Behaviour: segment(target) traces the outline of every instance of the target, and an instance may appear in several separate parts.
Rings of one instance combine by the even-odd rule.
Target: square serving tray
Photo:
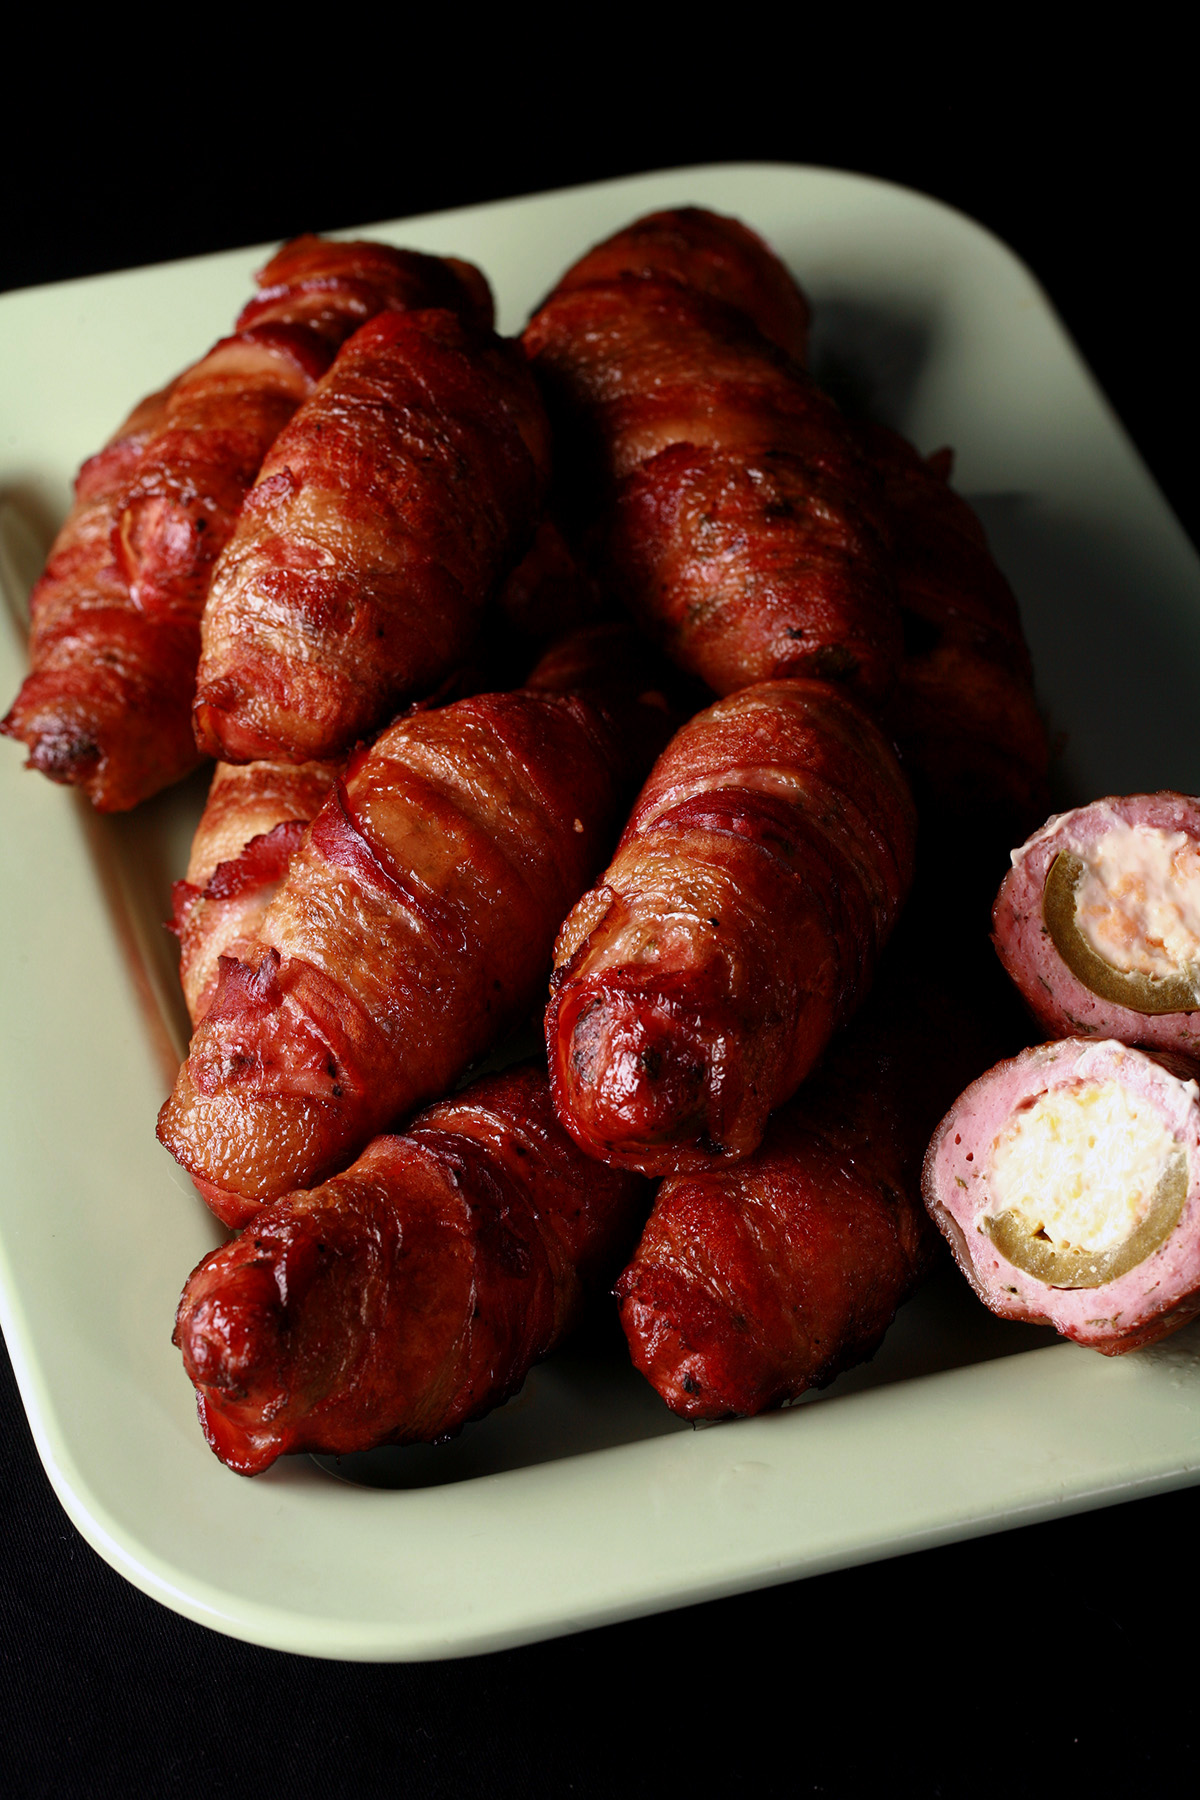
[[[204,796],[201,777],[122,818],[98,819],[74,796],[22,771],[18,746],[0,745],[4,838],[0,862],[0,1315],[40,1454],[67,1513],[97,1551],[146,1593],[194,1620],[258,1644],[332,1658],[420,1659],[489,1650],[1180,1485],[1200,1476],[1200,1325],[1142,1352],[1112,1360],[990,1318],[949,1270],[905,1308],[875,1361],[784,1413],[702,1429],[684,1427],[615,1353],[582,1348],[541,1365],[514,1401],[449,1444],[333,1461],[290,1458],[251,1482],[225,1471],[205,1445],[170,1329],[183,1280],[221,1232],[153,1135],[186,1035],[163,918]],[[1051,728],[1064,744],[1058,779],[1064,801],[1166,786],[1200,792],[1200,742],[1190,723],[1200,656],[1200,563],[1028,271],[987,231],[927,197],[860,176],[800,167],[739,165],[679,170],[364,228],[355,233],[477,260],[495,285],[501,329],[512,331],[584,247],[647,210],[693,202],[741,216],[774,243],[815,301],[815,369],[928,450],[954,445],[957,484],[978,508],[1020,598]],[[270,246],[12,294],[0,299],[0,685],[6,705],[24,672],[23,607],[80,464],[130,408],[228,330]],[[948,866],[972,847],[947,845]]]

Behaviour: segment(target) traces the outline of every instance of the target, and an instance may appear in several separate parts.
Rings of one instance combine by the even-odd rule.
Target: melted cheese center
[[[1092,1253],[1108,1252],[1123,1243],[1145,1219],[1178,1144],[1154,1110],[1115,1081],[1065,1087],[1041,1095],[1031,1107],[1016,1114],[994,1142],[988,1174],[990,1215],[1014,1214],[1031,1237],[1041,1237],[1056,1249],[1074,1249]]]
[[[1089,848],[1075,851],[1085,870],[1076,887],[1076,925],[1087,942],[1110,966],[1127,973],[1169,977],[1200,960],[1200,851],[1184,833],[1117,825],[1102,835]]]

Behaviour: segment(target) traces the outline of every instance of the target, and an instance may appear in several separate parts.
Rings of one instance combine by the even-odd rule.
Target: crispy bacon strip
[[[881,528],[876,477],[859,455],[833,403],[761,327],[779,330],[735,260],[715,282],[705,242],[694,256],[658,254],[661,225],[651,220],[650,253],[643,260],[641,225],[593,251],[567,275],[527,326],[524,341],[542,382],[566,464],[577,472],[559,500],[576,537],[646,629],[685,667],[722,695],[759,680],[800,674],[843,681],[868,701],[880,700],[892,685],[901,653],[901,632]],[[679,216],[679,235],[711,236],[724,222],[694,211]],[[794,347],[798,329],[779,332]]]
[[[588,251],[560,280],[555,294],[631,278],[675,282],[747,314],[763,336],[803,365],[807,358],[810,311],[807,299],[785,266],[764,241],[738,219],[687,206],[645,216]]]
[[[185,878],[172,886],[173,929],[180,942],[180,979],[193,1025],[203,1016],[217,988],[221,956],[236,956],[240,947],[252,940],[305,832],[339,774],[338,765],[313,762],[296,765],[259,762],[244,765],[218,764],[193,844]]]
[[[456,258],[434,256],[366,240],[332,240],[306,233],[286,243],[255,277],[259,291],[238,316],[237,330],[269,323],[303,324],[326,339],[335,349],[364,322],[382,310],[402,311],[434,306],[460,312],[485,328],[494,324],[493,300],[487,280],[476,266]]]
[[[221,1460],[241,1474],[255,1474],[288,1451],[343,1453],[443,1437],[515,1394],[533,1363],[553,1349],[575,1324],[588,1290],[605,1282],[628,1247],[649,1196],[639,1178],[597,1168],[576,1149],[555,1120],[544,1072],[528,1066],[482,1080],[417,1117],[402,1135],[378,1136],[347,1171],[312,1191],[290,1194],[261,1209],[245,1234],[206,1257],[184,1288],[175,1331],[208,1441]]]
[[[340,755],[389,719],[403,700],[435,688],[470,648],[487,596],[528,548],[541,508],[548,474],[549,436],[536,389],[518,350],[442,309],[379,316],[358,331],[267,458],[213,582],[206,618],[194,721],[200,742],[228,760],[325,758]]]
[[[170,390],[143,400],[103,450],[84,463],[76,482],[73,509],[57,538],[31,601],[30,672],[0,731],[28,746],[28,765],[54,781],[81,787],[100,811],[121,810],[149,794],[197,761],[187,706],[180,712],[176,696],[191,684],[195,666],[187,624],[172,617],[151,621],[135,607],[113,547],[114,530],[130,480],[145,446],[163,427]]]
[[[178,779],[200,762],[191,724],[201,614],[215,560],[229,537],[241,501],[274,438],[328,366],[337,344],[366,317],[385,308],[457,301],[470,316],[490,316],[486,284],[476,270],[380,245],[332,244],[310,237],[286,247],[259,275],[260,297],[245,309],[236,329],[161,394],[142,404],[112,444],[81,471],[74,506],[31,601],[31,674],[0,730],[28,745],[31,767],[83,789],[100,811],[124,810]]]
[[[553,1089],[560,1117],[581,1146],[602,1161],[659,1174],[705,1169],[755,1150],[771,1110],[791,1094],[863,994],[911,879],[915,817],[906,785],[887,741],[844,691],[823,683],[797,680],[758,684],[716,704],[683,727],[654,767],[606,874],[579,903],[559,934],[546,1030]]]
[[[220,985],[160,1120],[159,1133],[227,1224],[241,1225],[260,1202],[327,1177],[356,1154],[377,1130],[450,1088],[471,1061],[500,1040],[536,1003],[558,924],[601,862],[621,815],[622,802],[671,728],[660,696],[645,698],[625,673],[583,695],[544,688],[480,696],[402,718],[356,758],[316,816],[251,947],[221,964]]]

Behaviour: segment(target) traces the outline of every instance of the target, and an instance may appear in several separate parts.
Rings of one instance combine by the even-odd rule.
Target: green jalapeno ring
[[[1194,1011],[1200,1003],[1200,969],[1194,964],[1174,976],[1163,977],[1119,970],[1102,958],[1082,934],[1077,921],[1077,889],[1085,871],[1081,859],[1067,851],[1058,853],[1047,875],[1043,891],[1042,910],[1044,924],[1063,962],[1087,989],[1099,997],[1147,1016]]]
[[[1173,1153],[1155,1189],[1146,1217],[1124,1241],[1108,1251],[1092,1252],[1075,1248],[1058,1248],[1042,1233],[1032,1233],[1014,1210],[1008,1210],[994,1218],[981,1218],[980,1227],[1011,1265],[1055,1288],[1095,1288],[1108,1284],[1138,1266],[1157,1250],[1177,1224],[1188,1195],[1187,1159],[1182,1147]]]

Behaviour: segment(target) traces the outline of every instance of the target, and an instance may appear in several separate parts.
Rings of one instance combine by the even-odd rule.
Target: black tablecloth
[[[1200,1522],[1200,1495],[1189,1489],[511,1652],[423,1666],[328,1664],[245,1646],[182,1620],[129,1587],[73,1531],[42,1474],[5,1364],[0,1605],[3,1711],[0,1780],[20,1795],[167,1794],[411,1795],[876,1794],[883,1782],[928,1795],[1082,1793],[1131,1781],[1137,1793],[1160,1792],[1191,1754],[1196,1732],[1190,1657],[1172,1643],[1200,1599],[1191,1532]],[[1045,59],[1038,20],[1003,17],[970,20],[971,47],[947,29],[905,27],[878,50],[864,21],[820,41],[808,21],[726,20],[717,37],[693,15],[651,48],[640,20],[611,21],[601,48],[569,49],[560,31],[598,28],[594,18],[480,29],[444,19],[413,33],[402,17],[376,36],[362,19],[309,21],[285,62],[275,21],[173,20],[161,43],[139,38],[138,62],[126,61],[117,21],[99,21],[93,44],[45,42],[26,69],[32,116],[10,122],[0,287],[10,287],[658,167],[757,159],[845,166],[923,189],[983,220],[1032,265],[1194,538],[1190,139],[1178,51],[1122,44]]]

